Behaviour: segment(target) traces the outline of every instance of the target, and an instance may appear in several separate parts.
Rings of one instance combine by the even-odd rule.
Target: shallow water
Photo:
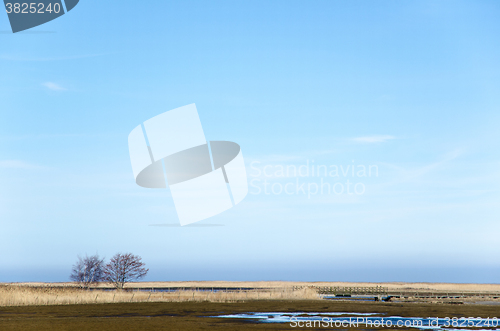
[[[407,327],[422,330],[470,330],[473,326],[476,331],[487,330],[500,330],[500,329],[490,329],[490,327],[496,327],[500,326],[500,322],[496,319],[488,320],[476,318],[463,319],[430,318],[410,317],[390,316],[386,317],[379,313],[332,312],[322,313],[314,313],[298,312],[294,313],[276,312],[252,312],[248,313],[213,316],[219,318],[234,318],[252,320],[258,323],[289,323],[293,327],[333,327],[337,328],[342,327]],[[478,329],[478,327],[484,327],[489,329]]]

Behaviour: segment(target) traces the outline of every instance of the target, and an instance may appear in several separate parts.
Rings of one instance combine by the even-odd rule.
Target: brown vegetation
[[[0,329],[4,331],[25,330],[48,331],[71,330],[87,331],[104,330],[108,331],[139,330],[169,330],[219,330],[223,331],[246,330],[291,330],[290,325],[283,324],[257,323],[240,319],[210,318],[224,314],[229,314],[251,312],[342,312],[383,313],[388,316],[425,317],[431,316],[435,317],[476,316],[485,318],[500,317],[500,306],[460,305],[370,302],[335,302],[323,300],[308,300],[304,301],[292,300],[257,300],[241,303],[190,302],[154,303],[126,303],[46,306],[2,307],[0,311]],[[346,328],[352,331],[360,331],[360,328]],[[396,330],[409,330],[403,327]]]
[[[321,286],[341,286],[350,287],[365,286],[369,287],[382,286],[394,292],[402,290],[403,296],[396,298],[395,301],[424,302],[449,302],[454,301],[467,302],[490,301],[500,301],[498,296],[466,296],[475,292],[492,293],[500,293],[500,285],[492,284],[472,284],[406,283],[362,283],[320,282],[312,283],[290,282],[221,282],[154,282],[132,283],[125,284],[125,290],[111,290],[109,283],[100,283],[91,289],[82,289],[74,283],[38,283],[8,284],[0,285],[0,306],[62,305],[104,303],[151,302],[245,302],[255,300],[317,300],[321,299],[317,292],[317,288]],[[436,299],[436,294],[433,298],[417,297],[413,291],[436,291],[433,293],[460,292],[467,294],[459,299],[447,298]],[[176,289],[171,292],[155,292],[153,288],[170,288]],[[200,291],[196,288],[215,289],[215,291]]]
[[[0,306],[58,305],[108,303],[141,302],[184,302],[188,301],[209,302],[239,302],[253,300],[304,300],[319,299],[315,290],[307,288],[295,289],[291,287],[283,288],[231,291],[232,292],[220,291],[215,292],[209,291],[183,290],[172,292],[139,291],[139,290],[130,291],[112,290],[114,291],[99,289],[87,290],[75,287],[68,286],[52,287],[37,287],[22,285],[2,285],[0,288]]]

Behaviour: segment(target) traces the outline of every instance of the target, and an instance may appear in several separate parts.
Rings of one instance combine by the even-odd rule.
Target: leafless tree
[[[118,253],[113,256],[108,264],[104,268],[104,279],[108,282],[112,283],[117,289],[123,289],[125,283],[142,278],[146,275],[149,270],[145,268],[145,263],[142,262],[142,258],[136,255],[129,253],[124,254]]]
[[[72,272],[70,276],[70,279],[76,282],[79,282],[82,286],[87,288],[91,285],[102,280],[103,276],[104,259],[100,258],[97,254],[92,256],[87,256],[87,255],[83,258],[78,256],[77,264],[73,265]]]

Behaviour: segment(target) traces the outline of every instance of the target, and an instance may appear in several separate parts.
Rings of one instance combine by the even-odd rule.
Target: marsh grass
[[[0,306],[29,306],[52,305],[68,305],[81,304],[143,302],[219,302],[223,303],[259,300],[313,300],[320,299],[315,289],[306,287],[302,288],[287,287],[283,288],[261,289],[234,291],[205,291],[183,290],[172,292],[138,291],[128,291],[95,289],[89,290],[76,287],[36,287],[21,285],[0,285]]]
[[[101,330],[112,331],[137,330],[146,331],[168,331],[215,330],[219,331],[252,330],[273,331],[277,329],[284,330],[290,329],[290,325],[279,325],[272,323],[260,323],[243,319],[208,318],[214,316],[253,312],[300,312],[304,313],[337,312],[378,313],[387,316],[420,317],[430,317],[478,316],[482,318],[500,316],[500,306],[409,303],[363,302],[339,302],[324,300],[250,300],[245,302],[231,303],[205,302],[154,302],[74,305],[0,307],[0,331],[66,331],[70,330],[89,331]],[[351,331],[360,331],[360,327],[345,328]],[[392,328],[393,331],[411,330],[407,328]]]

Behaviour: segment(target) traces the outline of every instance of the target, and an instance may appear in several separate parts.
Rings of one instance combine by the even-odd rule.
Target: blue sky
[[[307,280],[499,282],[500,186],[500,65],[500,3],[493,1],[145,1],[137,4],[83,0],[71,12],[47,24],[12,35],[6,13],[0,19],[0,281],[66,281],[77,255],[98,253],[108,258],[118,251],[140,254],[151,270],[147,280]],[[134,127],[157,114],[195,102],[208,140],[230,140],[241,144],[250,182],[259,187],[266,180],[277,188],[290,182],[362,183],[364,194],[258,194],[251,185],[249,195],[238,206],[200,223],[206,226],[174,227],[179,222],[168,190],[143,189],[134,183],[126,138]],[[259,170],[308,164],[329,166],[377,165],[378,176],[301,177],[257,176]]]

